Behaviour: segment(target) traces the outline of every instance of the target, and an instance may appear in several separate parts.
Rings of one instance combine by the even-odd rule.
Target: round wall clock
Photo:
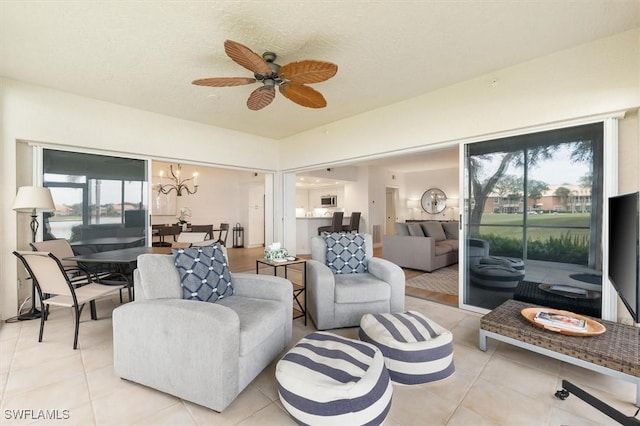
[[[446,201],[447,197],[443,191],[437,188],[431,188],[424,192],[421,199],[421,205],[424,211],[431,214],[435,214],[443,212],[446,206]]]

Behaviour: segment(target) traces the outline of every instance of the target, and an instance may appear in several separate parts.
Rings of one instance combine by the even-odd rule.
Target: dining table
[[[145,236],[138,236],[136,237],[102,237],[77,240],[70,243],[75,253],[80,254],[96,253],[114,249],[124,249],[126,248],[143,246],[145,242]]]
[[[126,276],[130,283],[133,283],[132,275],[133,271],[137,266],[137,257],[143,254],[171,254],[171,247],[155,247],[141,246],[139,247],[132,247],[102,252],[80,254],[63,258],[63,260],[68,260],[78,262],[84,264],[95,264],[114,265],[117,271]]]

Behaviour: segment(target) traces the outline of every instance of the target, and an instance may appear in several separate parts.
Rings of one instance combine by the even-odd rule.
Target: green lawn
[[[559,213],[557,214],[530,214],[527,219],[528,225],[528,234],[529,240],[539,240],[544,241],[548,240],[550,236],[559,237],[568,233],[572,236],[589,236],[589,228],[590,213]],[[482,217],[482,225],[480,228],[480,234],[493,234],[520,240],[522,236],[522,230],[523,218],[521,214],[499,214],[485,213]],[[569,226],[577,226],[584,227],[584,229],[570,229]],[[535,226],[552,226],[558,228],[538,228]],[[492,225],[503,225],[501,226],[490,226]]]

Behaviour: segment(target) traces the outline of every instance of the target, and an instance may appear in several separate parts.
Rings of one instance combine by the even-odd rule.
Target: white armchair
[[[134,278],[137,301],[120,306],[113,311],[114,371],[119,377],[148,386],[217,411],[223,411],[253,379],[288,346],[292,335],[292,282],[279,277],[250,274],[232,274],[234,294],[215,303],[182,299],[180,276],[174,264],[173,256],[149,254],[139,256]]]
[[[372,239],[370,234],[365,234],[365,247],[368,266],[368,271],[363,273],[341,274],[334,274],[326,264],[326,254],[327,246],[323,237],[312,237],[311,245],[312,257],[307,263],[307,311],[319,330],[358,326],[362,315],[369,313],[395,313],[404,311],[405,285],[405,275],[400,267],[384,259],[373,257]]]

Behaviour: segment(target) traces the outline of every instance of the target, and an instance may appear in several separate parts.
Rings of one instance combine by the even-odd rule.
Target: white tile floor
[[[80,327],[79,349],[72,351],[73,321],[69,310],[53,310],[45,329],[44,342],[37,343],[39,320],[0,325],[0,424],[125,425],[294,425],[278,401],[274,375],[275,361],[249,385],[223,413],[218,413],[160,392],[118,378],[113,374],[112,355],[111,310],[119,304],[116,300],[104,300],[98,306],[99,321],[90,321],[86,312]],[[564,377],[628,415],[636,413],[634,385],[490,340],[486,354],[477,348],[480,315],[408,296],[405,308],[421,312],[453,332],[456,373],[446,381],[411,387],[395,385],[391,411],[384,425],[603,425],[616,423],[573,396],[563,402],[552,396]],[[14,417],[25,410],[48,410],[66,420],[19,420]],[[314,328],[311,322],[305,327],[302,319],[296,319],[291,346]],[[334,331],[357,339],[357,328]]]

